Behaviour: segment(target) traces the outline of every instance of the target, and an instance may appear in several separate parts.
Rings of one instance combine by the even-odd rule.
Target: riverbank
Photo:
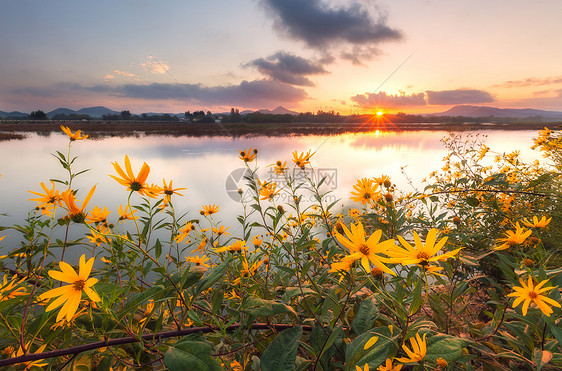
[[[473,130],[477,131],[490,130],[540,130],[546,127],[553,130],[559,129],[562,122],[548,123],[416,123],[390,123],[386,122],[354,123],[189,123],[167,122],[142,122],[134,121],[128,122],[114,121],[65,122],[55,121],[27,121],[15,122],[0,122],[0,140],[24,139],[26,133],[34,132],[46,134],[52,132],[59,132],[61,124],[69,127],[73,131],[79,129],[93,138],[117,136],[122,137],[144,135],[162,135],[195,137],[204,136],[283,136],[326,135],[356,132],[372,132],[377,130],[388,131],[456,131]]]

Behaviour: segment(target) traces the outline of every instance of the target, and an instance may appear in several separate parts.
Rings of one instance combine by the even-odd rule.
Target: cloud
[[[407,95],[403,92],[400,94],[394,95],[390,95],[385,92],[380,92],[376,93],[368,93],[355,95],[349,99],[357,106],[368,109],[369,108],[378,108],[382,107],[389,108],[404,107],[419,106],[423,106],[427,105],[424,93],[414,93]]]
[[[401,32],[388,26],[386,16],[379,11],[371,11],[363,4],[356,0],[348,1],[349,5],[336,7],[329,4],[324,0],[260,0],[274,17],[275,28],[295,39],[303,41],[311,48],[321,50],[331,49],[337,46],[367,47],[361,52],[369,57],[373,55],[374,46],[384,41],[400,40],[403,36]]]
[[[432,105],[442,105],[465,104],[482,103],[495,101],[494,97],[489,93],[483,90],[463,89],[458,89],[454,90],[434,91],[426,91],[427,99],[427,104]]]
[[[539,78],[534,78],[534,77],[518,80],[509,80],[504,82],[500,84],[493,85],[493,87],[500,87],[507,88],[520,87],[537,86],[541,86],[554,84],[558,84],[562,83],[562,76],[553,76],[555,77]]]
[[[148,56],[149,61],[147,62],[141,63],[139,64],[145,71],[157,74],[164,74],[169,70],[169,66],[165,63],[158,60],[151,56]]]
[[[132,73],[124,71],[116,70],[114,70],[113,73],[121,76],[128,77],[136,77],[136,75]]]
[[[175,84],[161,83],[141,84],[101,85],[85,86],[73,83],[60,83],[48,88],[23,88],[13,89],[13,93],[33,99],[33,97],[56,97],[88,95],[91,100],[111,96],[117,99],[121,98],[151,100],[170,100],[192,102],[197,102],[204,106],[211,106],[218,105],[252,107],[278,105],[292,105],[309,98],[304,89],[295,87],[269,79],[244,81],[236,85],[207,87],[200,84]]]
[[[252,66],[257,68],[259,72],[274,80],[293,85],[304,86],[314,86],[314,83],[307,78],[306,75],[323,74],[328,73],[321,64],[295,55],[284,52],[278,52],[273,55],[266,58],[259,58],[251,61],[243,66]]]

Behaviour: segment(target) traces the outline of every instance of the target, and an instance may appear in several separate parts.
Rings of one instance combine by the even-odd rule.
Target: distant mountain
[[[67,115],[76,113],[76,111],[66,108],[58,108],[54,110],[46,113],[46,114],[49,119],[55,116],[55,115],[62,114]]]
[[[111,110],[105,107],[101,106],[97,106],[95,107],[83,108],[77,111],[76,112],[76,113],[89,115],[93,117],[102,117],[103,115],[110,114],[120,114],[120,112]]]
[[[279,106],[273,110],[261,109],[259,111],[260,113],[269,114],[286,114],[297,115],[300,113],[293,111],[289,110],[281,106]]]
[[[549,111],[525,108],[527,109],[507,109],[483,106],[458,105],[444,112],[431,114],[434,116],[453,116],[476,117],[488,117],[492,116],[497,117],[517,118],[538,117],[553,119],[562,119],[562,112],[554,111]]]
[[[28,116],[28,113],[24,113],[17,111],[8,112],[0,111],[0,118],[24,118]]]

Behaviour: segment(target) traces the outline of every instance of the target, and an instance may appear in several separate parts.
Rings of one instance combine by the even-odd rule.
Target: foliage
[[[559,369],[562,365],[561,297],[560,239],[554,238],[562,223],[560,201],[560,170],[562,166],[562,136],[544,129],[535,143],[550,163],[524,163],[517,152],[496,155],[476,137],[454,134],[443,140],[449,151],[440,170],[430,174],[422,191],[401,193],[387,176],[359,179],[351,194],[354,208],[338,211],[339,202],[326,202],[325,179],[316,177],[311,164],[314,153],[293,153],[293,167],[282,161],[272,164],[276,181],[258,179],[258,150],[242,150],[239,157],[246,167],[246,190],[240,190],[241,212],[237,219],[242,232],[234,237],[216,217],[221,208],[216,205],[203,205],[197,218],[176,214],[174,206],[183,188],[173,188],[172,182],[157,185],[146,183],[151,168],[145,163],[136,175],[127,155],[124,168],[115,161],[113,178],[126,187],[118,218],[103,206],[87,207],[91,193],[73,188],[73,180],[86,170],[75,170],[77,157],[72,155],[72,144],[87,137],[65,129],[70,138],[67,154],[57,151],[54,156],[68,173],[68,179],[53,180],[51,189],[42,183],[43,193],[33,191],[38,206],[30,212],[25,224],[9,228],[21,235],[21,244],[1,258],[3,280],[0,289],[0,366],[110,370],[130,368],[265,370],[354,370],[362,368],[445,369]],[[67,250],[83,253],[79,264],[68,257]],[[316,200],[312,205],[302,201],[305,197]]]

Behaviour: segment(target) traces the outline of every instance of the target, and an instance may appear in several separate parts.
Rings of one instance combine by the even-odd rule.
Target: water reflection
[[[332,136],[259,137],[187,137],[145,136],[125,138],[113,137],[72,143],[72,154],[77,157],[75,170],[91,169],[76,179],[74,186],[80,189],[77,198],[82,199],[93,184],[97,184],[97,189],[89,205],[106,206],[113,211],[109,219],[118,219],[117,206],[126,203],[127,191],[107,174],[116,174],[110,162],[122,163],[125,153],[130,158],[134,171],[138,172],[144,161],[152,167],[148,182],[161,184],[162,179],[173,180],[174,187],[186,187],[183,197],[176,198],[174,203],[178,214],[188,213],[188,217],[197,218],[202,204],[220,204],[221,210],[216,217],[231,226],[230,233],[240,235],[235,216],[241,213],[240,205],[229,196],[226,182],[232,172],[244,167],[237,154],[241,148],[259,148],[259,176],[267,180],[269,170],[266,166],[279,160],[291,162],[291,152],[312,150],[316,152],[310,163],[316,169],[330,169],[335,171],[335,186],[332,194],[346,203],[353,185],[358,178],[386,175],[402,190],[411,190],[401,171],[402,166],[416,185],[430,172],[439,168],[446,151],[440,140],[448,134],[442,131],[398,132],[375,131],[371,133],[347,134]],[[8,215],[0,218],[0,225],[5,226],[22,223],[35,204],[27,200],[32,197],[27,190],[40,191],[40,182],[47,183],[51,178],[66,179],[66,173],[51,154],[56,151],[67,152],[68,138],[61,134],[33,134],[25,140],[0,142],[0,173],[3,177],[0,181],[0,212]],[[486,131],[488,146],[499,152],[520,149],[523,160],[532,160],[540,156],[530,149],[535,131]],[[0,244],[12,249],[19,240],[18,232],[10,231],[1,233],[11,235]],[[239,187],[243,187],[243,181],[239,179]]]

